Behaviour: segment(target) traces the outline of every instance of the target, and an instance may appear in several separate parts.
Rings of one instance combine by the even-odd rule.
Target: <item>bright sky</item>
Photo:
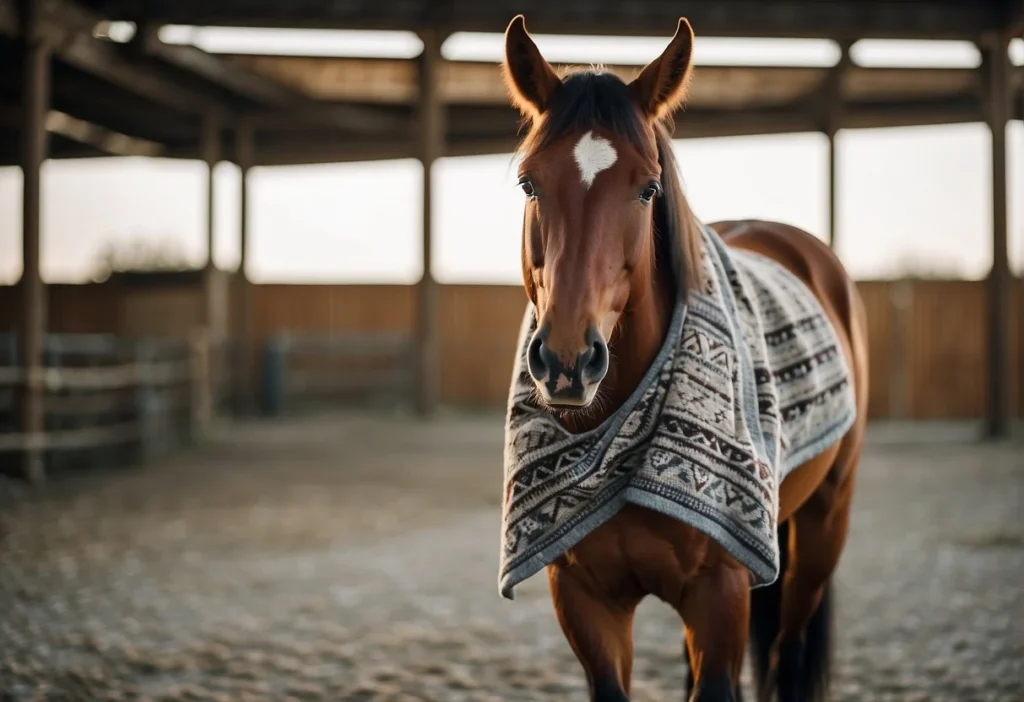
[[[856,278],[891,278],[909,271],[973,278],[983,278],[991,262],[991,186],[989,132],[984,124],[848,131],[839,134],[838,251]],[[422,170],[416,161],[402,161],[254,169],[251,175],[251,278],[261,282],[411,282],[419,278],[420,192]],[[205,257],[204,167],[201,163],[141,158],[47,162],[43,176],[42,253],[44,278],[51,282],[87,280],[101,250],[112,241],[166,240],[197,264]],[[704,220],[755,217],[786,221],[823,236],[826,227],[827,142],[821,134],[683,140],[675,142],[686,190],[697,215]],[[436,166],[435,275],[443,282],[519,283],[519,239],[523,204],[511,155],[445,159]],[[834,45],[824,41],[698,39],[695,51],[697,64],[832,65],[838,56]],[[419,40],[399,34],[325,32],[289,38],[246,30],[248,44],[266,52],[335,55],[416,55]],[[552,62],[644,63],[659,53],[667,40],[540,36],[537,43]],[[947,42],[862,42],[854,47],[853,59],[864,65],[977,66],[979,57],[972,45]],[[0,283],[14,282],[20,274],[20,170],[0,168]],[[228,163],[216,170],[215,262],[230,269],[238,264],[238,171]],[[1024,124],[1010,125],[1010,265],[1024,272]],[[443,53],[452,60],[499,60],[501,35],[460,35],[448,40]],[[212,51],[246,51],[238,33],[171,28],[163,34],[166,41],[191,42]],[[1012,50],[1015,64],[1024,65],[1024,45],[1017,41]]]

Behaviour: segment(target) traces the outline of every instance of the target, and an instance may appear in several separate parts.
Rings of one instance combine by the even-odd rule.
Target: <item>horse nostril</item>
[[[589,349],[580,359],[582,364],[581,371],[583,378],[590,382],[595,383],[601,381],[608,371],[609,355],[606,342],[595,330],[590,329],[587,336],[591,344]]]
[[[545,355],[541,335],[537,334],[533,338],[528,348],[527,361],[528,369],[531,375],[535,380],[542,381],[546,379],[550,370],[545,360]]]

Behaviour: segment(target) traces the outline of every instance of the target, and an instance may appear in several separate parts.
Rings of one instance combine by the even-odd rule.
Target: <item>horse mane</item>
[[[533,121],[526,117],[526,123],[533,123],[517,151],[528,155],[546,147],[569,132],[601,128],[618,135],[643,154],[652,157],[648,127],[627,86],[617,75],[598,69],[578,69],[567,74],[543,115]],[[704,271],[701,262],[702,239],[696,221],[683,190],[681,177],[671,144],[669,118],[654,123],[656,156],[662,169],[661,180],[663,194],[654,199],[655,265],[669,265],[677,293],[681,298],[703,286]]]

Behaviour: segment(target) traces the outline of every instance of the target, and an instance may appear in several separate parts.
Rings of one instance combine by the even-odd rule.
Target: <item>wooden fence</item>
[[[986,285],[979,281],[910,280],[906,281],[865,281],[858,284],[868,312],[871,373],[869,412],[874,419],[958,419],[983,417],[986,399]],[[413,333],[415,316],[415,288],[410,286],[374,285],[255,285],[252,290],[250,335],[243,345],[252,374],[244,385],[255,398],[263,389],[263,354],[269,342],[280,334],[355,335],[378,334],[407,336]],[[520,286],[443,285],[439,294],[439,388],[444,404],[478,407],[502,407],[505,402],[511,372],[512,350],[526,301]],[[50,329],[56,332],[108,331],[130,336],[139,334],[133,327],[156,314],[147,308],[128,315],[124,310],[127,293],[102,285],[50,287]],[[1012,402],[1017,416],[1024,414],[1024,337],[1024,284],[1014,282],[1012,339],[1014,366]],[[159,329],[168,338],[196,316],[194,295],[178,305],[191,311],[181,315],[182,323]],[[11,326],[5,315],[13,312],[13,290],[0,288],[0,328]],[[177,303],[161,303],[160,316],[169,320]]]
[[[44,340],[45,367],[30,375],[18,364],[16,335],[12,333],[0,334],[0,465],[11,470],[23,451],[41,451],[47,470],[71,466],[127,463],[159,454],[204,435],[212,415],[214,402],[211,379],[211,346],[205,332],[199,331],[182,340],[129,339],[110,334],[48,334]],[[45,430],[38,434],[19,432],[17,404],[20,390],[33,384],[44,388]]]
[[[263,395],[261,405],[265,414],[273,416],[287,408],[295,409],[297,405],[315,406],[354,402],[363,404],[383,402],[390,404],[410,399],[415,391],[416,344],[410,333],[278,332],[264,344],[260,385]]]
[[[858,283],[868,314],[871,373],[869,413],[873,419],[970,419],[984,416],[986,396],[986,289],[984,281],[866,281]],[[439,388],[442,402],[458,406],[503,407],[510,382],[513,348],[527,299],[519,286],[445,285],[440,288]],[[250,352],[256,360],[263,341],[282,331],[333,333],[413,333],[415,308],[415,288],[407,286],[335,285],[260,285],[253,288],[253,325]],[[1014,289],[1012,337],[1014,366],[1012,403],[1016,416],[1024,416],[1024,326],[1019,319],[1024,312],[1024,287],[1018,280]]]

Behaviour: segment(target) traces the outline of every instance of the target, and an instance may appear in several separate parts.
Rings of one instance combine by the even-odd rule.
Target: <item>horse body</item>
[[[539,326],[527,352],[539,399],[573,432],[595,428],[632,394],[664,340],[674,302],[699,282],[692,216],[685,201],[662,120],[681,104],[689,78],[693,32],[683,19],[668,49],[627,86],[612,75],[590,73],[559,79],[536,49],[519,15],[506,30],[505,78],[514,102],[532,122],[520,182],[529,199],[523,221],[523,284],[538,313]],[[713,539],[697,529],[643,507],[627,505],[546,567],[557,619],[586,674],[593,702],[628,701],[632,666],[632,623],[635,607],[650,594],[674,606],[684,623],[692,700],[737,700],[744,654],[751,638],[760,700],[777,693],[781,701],[821,699],[827,686],[829,630],[827,588],[845,542],[849,510],[866,417],[867,354],[865,312],[855,286],[830,249],[810,234],[780,223],[749,221],[712,224],[729,246],[759,252],[788,269],[813,291],[835,328],[854,381],[858,419],[840,440],[788,474],[779,488],[780,538],[785,537],[784,570],[775,584],[751,591],[749,571]]]
[[[774,681],[782,700],[823,699],[827,660],[807,666],[808,647],[828,650],[827,629],[816,640],[806,638],[805,631],[814,616],[827,617],[830,613],[820,604],[844,546],[850,505],[865,426],[867,395],[866,313],[855,286],[829,248],[807,232],[777,222],[749,221],[710,224],[731,246],[764,254],[789,270],[809,286],[837,328],[843,352],[854,372],[859,420],[843,438],[788,474],[779,487],[779,520],[782,535],[791,535],[786,569],[781,582],[754,592],[752,612],[746,571],[715,540],[691,526],[639,506],[628,505],[548,567],[548,577],[559,618],[593,682],[595,700],[625,700],[630,685],[632,654],[631,616],[642,599],[651,594],[674,607],[686,623],[691,665],[708,684],[695,699],[719,700],[738,696],[733,681],[738,680],[749,627],[760,669],[757,677],[766,697]],[[768,631],[753,629],[749,616],[775,621]]]

